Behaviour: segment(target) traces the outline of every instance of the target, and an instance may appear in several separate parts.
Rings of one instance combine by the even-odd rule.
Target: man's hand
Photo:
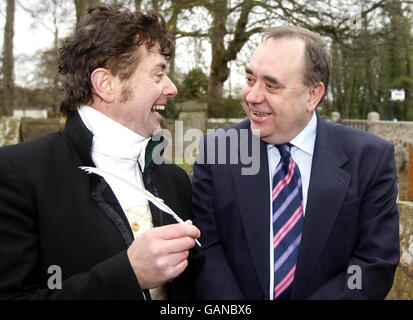
[[[184,271],[188,264],[187,258],[189,254],[189,250],[195,245],[195,239],[200,236],[200,231],[187,220],[185,224],[176,224],[168,225],[151,229],[145,232],[137,238],[134,241],[127,251],[128,257],[140,285],[142,289],[148,289],[158,287],[175,278]]]

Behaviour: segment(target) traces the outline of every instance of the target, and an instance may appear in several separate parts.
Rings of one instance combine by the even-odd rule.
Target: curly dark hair
[[[163,17],[157,13],[152,11],[145,13],[139,11],[131,12],[127,10],[123,11],[116,11],[109,6],[101,5],[87,9],[87,14],[80,19],[71,35],[63,40],[59,53],[59,73],[66,75],[66,80],[63,99],[59,110],[67,116],[81,105],[93,101],[93,89],[91,81],[91,75],[95,69],[102,67],[107,69],[122,80],[128,79],[139,64],[137,50],[143,44],[149,51],[159,44],[160,52],[168,60],[174,53],[174,45],[166,23]]]

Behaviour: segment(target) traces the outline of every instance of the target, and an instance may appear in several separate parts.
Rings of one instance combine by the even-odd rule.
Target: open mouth
[[[165,110],[165,105],[154,105],[151,110],[153,112],[161,111]]]

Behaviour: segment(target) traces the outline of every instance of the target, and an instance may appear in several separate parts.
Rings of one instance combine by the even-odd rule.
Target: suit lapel
[[[126,217],[121,207],[112,190],[104,179],[99,177],[93,176],[91,182],[91,193],[92,197],[97,203],[109,219],[111,220],[122,236],[127,246],[131,245],[134,239],[133,235]]]
[[[318,116],[317,134],[313,157],[307,205],[304,222],[303,233],[292,291],[291,298],[296,299],[302,298],[300,295],[313,271],[322,251],[325,246],[337,216],[344,200],[346,192],[348,188],[351,176],[341,168],[347,162],[347,158],[340,146],[336,142],[334,138],[334,134],[327,123]]]
[[[270,193],[268,166],[266,144],[260,139],[260,158],[255,160],[260,164],[260,168],[257,174],[253,175],[243,175],[241,170],[247,166],[240,163],[236,165],[229,165],[231,166],[237,198],[239,205],[242,220],[250,253],[264,294],[268,295],[269,285],[269,223],[270,219],[269,215],[270,209],[269,197]],[[251,131],[249,131],[249,135],[245,137],[244,141],[240,141],[240,146],[248,146],[251,151]]]

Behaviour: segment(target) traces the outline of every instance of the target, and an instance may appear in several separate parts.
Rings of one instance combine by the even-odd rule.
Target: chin
[[[268,133],[269,131],[268,126],[267,126],[263,124],[257,123],[251,120],[250,119],[251,123],[251,130],[257,130],[261,131],[259,133],[260,137],[262,137]]]
[[[269,128],[265,126],[261,126],[257,125],[252,122],[251,123],[251,131],[252,129],[254,135],[258,137],[267,143],[274,144],[278,144],[276,140],[280,140],[276,138],[278,137],[274,137],[274,133],[271,129],[273,128]],[[254,131],[258,131],[259,132],[254,132]]]
[[[159,127],[155,128],[152,132],[151,136],[158,135],[160,135],[162,133],[162,129],[159,125]]]

